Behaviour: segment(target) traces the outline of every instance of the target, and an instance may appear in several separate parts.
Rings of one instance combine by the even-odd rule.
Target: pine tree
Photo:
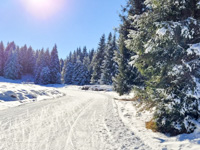
[[[69,85],[72,84],[72,78],[74,70],[74,66],[72,62],[68,61],[66,61],[65,65],[64,69],[65,67],[64,72],[64,83]]]
[[[44,66],[42,67],[48,67],[49,69],[50,66],[51,56],[49,52],[49,49],[47,49],[44,54],[44,61],[43,59],[44,63]]]
[[[75,63],[73,67],[72,82],[73,85],[84,85],[89,84],[90,80],[89,71],[88,73],[87,67],[82,64],[81,62],[76,62],[78,63]]]
[[[40,51],[38,51],[38,57],[36,61],[35,73],[34,82],[36,84],[40,84],[40,74],[42,70],[42,69],[44,66],[44,50],[43,49]]]
[[[125,42],[124,44],[125,39],[124,39],[123,35],[120,35],[119,42],[119,50],[120,52],[118,56],[118,72],[114,79],[114,87],[115,91],[116,91],[121,95],[125,94],[126,93],[130,92],[130,91],[133,87],[133,85],[136,85],[138,81],[138,77],[139,77],[137,70],[132,66],[130,65],[126,65],[130,62],[128,62],[130,57],[130,53],[125,46]]]
[[[18,60],[18,58],[17,51],[13,51],[9,56],[6,62],[4,69],[4,74],[5,78],[16,80],[14,79],[20,79],[21,77],[21,69],[22,71],[21,67],[22,68]]]
[[[51,53],[50,69],[51,73],[51,83],[54,84],[60,84],[61,82],[61,74],[60,69],[61,71],[60,66],[59,59],[58,57],[57,46],[55,45]]]
[[[131,0],[127,1],[127,6],[123,8],[124,15],[120,15],[121,21],[122,19],[122,23],[120,26],[119,31],[120,35],[119,42],[119,53],[117,54],[118,58],[115,60],[117,60],[118,72],[113,79],[114,83],[114,89],[121,95],[126,94],[124,93],[129,93],[135,85],[142,84],[142,79],[140,74],[136,68],[130,63],[132,61],[132,57],[136,54],[134,52],[127,48],[124,42],[124,41],[128,39],[129,30],[137,30],[134,26],[130,25],[132,24],[130,18],[129,20],[129,16],[142,14],[141,13],[145,10],[144,3],[143,5],[144,0]]]
[[[32,47],[29,47],[27,51],[27,59],[28,57],[27,61],[28,59],[27,64],[27,73],[33,75],[34,73],[36,61],[36,58],[34,50],[33,51]]]
[[[49,67],[43,67],[41,72],[40,75],[40,84],[45,85],[50,83],[51,75],[51,73]]]
[[[12,43],[8,43],[5,49],[4,56],[4,64],[6,64],[7,60],[8,59],[10,54],[11,54],[13,50],[16,50],[16,46],[14,42],[10,42]]]
[[[115,45],[113,45],[112,33],[110,33],[108,39],[108,41],[106,45],[105,58],[103,61],[102,70],[101,79],[100,83],[102,84],[111,85],[112,83],[112,78],[115,74],[115,66],[114,57]]]
[[[152,101],[156,106],[156,112],[154,116],[154,120],[157,126],[157,130],[165,133],[169,133],[172,135],[176,135],[182,133],[189,133],[193,132],[198,124],[199,124],[200,112],[198,108],[200,97],[196,94],[200,92],[199,85],[200,85],[199,72],[200,68],[199,63],[199,53],[197,50],[200,46],[200,15],[196,12],[200,12],[199,1],[193,0],[184,1],[178,0],[177,1],[171,0],[167,1],[163,0],[149,0],[147,6],[148,10],[139,16],[130,16],[133,20],[132,26],[137,30],[130,31],[130,39],[126,41],[128,47],[136,53],[137,53],[137,57],[135,57],[135,65],[145,78],[145,85],[142,91],[142,96],[149,101]]]
[[[102,68],[103,62],[105,55],[105,50],[106,46],[105,41],[105,35],[103,34],[100,40],[98,50],[97,48],[97,52],[94,58],[93,59],[93,72],[91,80],[92,85],[93,84],[100,84],[100,80],[102,72]]]
[[[4,72],[4,46],[2,41],[0,44],[0,76],[3,76]]]

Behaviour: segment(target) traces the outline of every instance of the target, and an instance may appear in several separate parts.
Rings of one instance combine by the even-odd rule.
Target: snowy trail
[[[124,125],[118,114],[113,97],[105,93],[96,92],[82,91],[75,89],[66,89],[66,97],[55,99],[36,102],[5,110],[0,112],[0,150],[72,150],[118,150],[147,149],[151,149],[143,143],[129,128]]]

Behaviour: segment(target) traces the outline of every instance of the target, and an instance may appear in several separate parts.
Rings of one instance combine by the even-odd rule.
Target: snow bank
[[[7,81],[8,80],[1,77],[0,82],[0,110],[6,109],[12,107],[18,106],[23,104],[25,103],[29,103],[34,101],[38,101],[48,99],[64,96],[65,94],[57,89],[57,88],[52,87],[48,87],[42,86],[37,85],[26,82],[26,85],[25,82],[19,83],[21,82],[20,80],[16,81],[14,81],[10,80],[10,83],[4,82],[1,82],[3,78],[3,81]],[[15,83],[11,83],[12,82],[17,82]]]
[[[84,86],[83,86],[79,89],[84,90],[100,91],[113,91],[113,87],[108,85],[86,85]]]
[[[127,126],[143,141],[144,141],[145,145],[147,145],[151,148],[157,150],[168,150],[166,149],[175,150],[179,149],[182,150],[188,150],[186,149],[195,150],[200,149],[200,125],[198,129],[196,129],[194,133],[188,134],[182,134],[174,137],[170,137],[164,134],[156,132],[151,131],[153,130],[146,129],[145,124],[145,123],[149,121],[153,118],[154,108],[149,111],[145,110],[141,111],[143,107],[144,108],[142,104],[141,104],[137,101],[122,101],[119,99],[125,99],[132,98],[131,96],[135,95],[132,93],[131,95],[127,95],[122,97],[115,95],[114,96],[116,100],[114,102],[114,108],[118,110],[117,111],[120,117],[125,124]]]

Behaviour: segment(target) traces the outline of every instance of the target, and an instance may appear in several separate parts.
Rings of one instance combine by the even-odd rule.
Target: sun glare
[[[59,12],[62,8],[64,4],[65,0],[21,0],[21,1],[27,12],[34,16],[35,18],[40,19],[48,19],[52,17]]]

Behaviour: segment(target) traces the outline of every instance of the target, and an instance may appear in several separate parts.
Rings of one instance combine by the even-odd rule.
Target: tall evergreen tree
[[[50,70],[48,66],[44,67],[43,67],[40,73],[40,84],[45,85],[50,83],[51,75],[51,74]]]
[[[75,63],[73,67],[72,82],[73,85],[84,85],[89,84],[90,80],[90,77],[87,67],[80,62],[76,62],[78,63]]]
[[[40,74],[44,66],[44,60],[43,62],[44,58],[44,50],[43,49],[40,51],[38,51],[38,57],[36,62],[35,73],[34,81],[36,84],[40,84]]]
[[[93,67],[93,72],[91,80],[92,85],[93,84],[100,84],[100,80],[102,72],[102,68],[103,62],[105,55],[105,50],[106,46],[105,41],[105,35],[103,34],[100,40],[98,50],[97,48],[97,52],[94,58],[93,59],[93,63],[92,61]]]
[[[54,84],[60,84],[61,82],[61,74],[60,69],[61,71],[60,66],[60,64],[58,56],[57,48],[56,44],[53,48],[52,52],[51,53],[50,69],[51,73],[51,83]]]
[[[35,52],[33,51],[32,47],[29,47],[27,51],[27,59],[28,57],[27,66],[27,72],[28,74],[32,74],[33,76],[35,68],[36,60]]]
[[[145,9],[144,4],[144,0],[130,0],[126,2],[128,3],[127,4],[123,9],[124,15],[120,15],[121,21],[122,19],[122,23],[120,26],[119,31],[120,35],[119,42],[119,55],[118,53],[119,58],[117,58],[117,63],[119,68],[118,72],[114,78],[114,89],[121,95],[130,92],[134,85],[138,84],[142,84],[142,79],[139,73],[136,68],[131,65],[130,62],[132,61],[131,59],[135,54],[134,52],[129,50],[125,45],[124,41],[128,39],[129,30],[137,30],[136,28],[131,25],[131,21],[129,18],[129,16],[138,15],[142,13]]]
[[[0,76],[3,76],[4,72],[4,45],[2,41],[0,44]]]
[[[114,56],[115,46],[113,42],[112,33],[110,33],[108,39],[108,41],[106,45],[105,55],[105,59],[103,61],[102,69],[101,80],[101,84],[111,85],[112,83],[112,78],[115,74],[115,67]]]
[[[6,63],[9,56],[12,52],[14,50],[16,50],[16,46],[14,42],[10,42],[12,43],[8,43],[5,49],[4,56],[4,65]]]
[[[72,78],[74,70],[74,67],[72,62],[68,61],[66,61],[64,68],[64,73],[63,71],[64,76],[63,74],[64,78],[64,83],[70,85],[72,84]]]
[[[20,79],[21,77],[21,70],[22,66],[20,65],[16,49],[15,51],[12,51],[7,60],[4,68],[4,74],[5,78],[16,80],[14,79]]]

